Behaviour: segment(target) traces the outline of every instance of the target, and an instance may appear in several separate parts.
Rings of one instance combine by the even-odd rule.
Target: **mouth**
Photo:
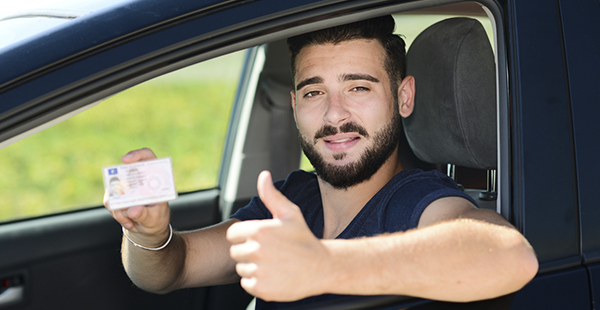
[[[351,141],[358,139],[361,139],[358,137],[347,137],[349,138],[332,139],[324,138],[324,141],[327,143],[343,143]]]
[[[346,151],[352,147],[359,142],[361,138],[359,134],[355,133],[341,133],[343,134],[338,134],[330,136],[324,137],[323,140],[325,143],[326,147],[332,151],[337,152],[341,152]]]

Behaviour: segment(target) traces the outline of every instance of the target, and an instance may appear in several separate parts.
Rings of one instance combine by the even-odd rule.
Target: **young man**
[[[170,240],[169,210],[166,203],[113,212],[115,219],[124,226],[130,240],[123,241],[123,262],[130,277],[140,288],[159,293],[180,288],[227,283],[240,280],[245,290],[259,298],[257,309],[289,305],[264,301],[307,303],[333,298],[338,294],[363,295],[396,294],[451,301],[469,301],[497,297],[518,290],[534,277],[538,266],[533,251],[523,236],[498,214],[476,208],[471,198],[459,191],[451,180],[438,172],[404,171],[398,159],[398,132],[401,117],[408,117],[413,109],[415,79],[404,74],[404,42],[393,34],[394,20],[389,16],[366,21],[319,31],[289,39],[295,86],[292,96],[292,103],[303,149],[316,169],[316,175],[299,171],[291,173],[285,181],[273,183],[268,172],[262,172],[257,181],[259,197],[221,224],[193,232],[175,233]],[[121,159],[126,163],[155,158],[151,150],[143,149],[128,153]],[[159,251],[151,251],[132,245],[136,243],[151,248],[163,246],[167,240],[172,241]]]

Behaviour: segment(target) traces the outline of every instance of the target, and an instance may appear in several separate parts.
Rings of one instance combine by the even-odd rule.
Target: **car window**
[[[492,46],[494,49],[493,28],[490,20],[487,16],[463,14],[455,13],[457,14],[442,14],[435,12],[428,12],[426,9],[421,11],[415,11],[393,15],[396,22],[396,27],[395,32],[401,35],[405,41],[407,50],[409,49],[411,44],[420,33],[428,27],[438,22],[449,18],[458,17],[466,17],[476,19],[481,23],[485,30]]]
[[[58,124],[0,150],[0,222],[10,221],[88,207],[101,205],[104,193],[101,170],[103,166],[120,164],[120,157],[130,150],[145,147],[153,148],[158,157],[172,157],[176,190],[185,192],[216,187],[230,113],[243,62],[243,52],[237,52],[214,59],[165,75],[136,86],[115,95],[87,110]]]

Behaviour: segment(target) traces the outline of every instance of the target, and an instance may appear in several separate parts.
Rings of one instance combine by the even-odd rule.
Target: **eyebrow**
[[[343,82],[343,81],[362,80],[370,81],[375,83],[379,83],[381,81],[380,80],[368,74],[343,74],[340,78],[339,80]],[[299,90],[308,85],[313,84],[323,83],[324,80],[321,77],[318,76],[314,77],[308,78],[302,81],[296,86],[296,90]]]
[[[370,82],[378,83],[381,81],[380,80],[368,74],[345,74],[340,77],[340,81],[344,81],[361,80],[372,81]]]
[[[323,79],[322,78],[317,76],[318,77],[313,77],[306,79],[302,81],[296,86],[296,90],[299,90],[308,85],[313,84],[323,83]]]

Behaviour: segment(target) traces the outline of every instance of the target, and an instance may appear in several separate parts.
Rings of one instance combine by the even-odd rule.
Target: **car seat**
[[[407,54],[407,74],[415,77],[416,90],[414,112],[402,122],[408,143],[416,156],[423,161],[434,164],[448,165],[448,175],[454,178],[455,166],[488,170],[488,185],[486,191],[467,191],[483,208],[496,209],[495,171],[497,167],[496,80],[494,54],[487,35],[482,25],[477,20],[468,18],[451,18],[439,22],[424,30],[413,42]]]

